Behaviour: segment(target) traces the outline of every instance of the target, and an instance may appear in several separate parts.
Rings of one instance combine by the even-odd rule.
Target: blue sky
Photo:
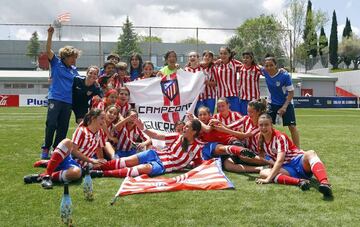
[[[342,35],[344,24],[345,26],[346,18],[347,17],[349,18],[353,29],[353,32],[360,36],[360,1],[356,0],[328,0],[330,1],[322,0],[313,0],[313,9],[320,9],[328,13],[329,17],[329,21],[325,29],[327,37],[330,35],[332,15],[334,10],[336,11],[338,26],[338,33]]]

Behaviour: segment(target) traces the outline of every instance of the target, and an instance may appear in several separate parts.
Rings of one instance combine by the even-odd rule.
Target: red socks
[[[324,184],[329,184],[327,175],[326,170],[324,165],[321,161],[317,161],[311,165],[311,170],[314,175],[319,182],[319,183]]]
[[[113,170],[107,170],[103,171],[104,175],[104,177],[110,177],[123,178],[129,176],[138,176],[139,174],[137,167],[132,167],[130,168],[125,168]]]
[[[125,160],[120,158],[121,159],[115,159],[107,162],[97,169],[105,170],[103,171],[108,170],[113,170],[120,169],[126,167]]]
[[[47,167],[45,174],[51,176],[52,174],[55,170],[68,154],[67,154],[59,149],[57,148],[56,148],[49,161]]]
[[[300,181],[300,179],[288,176],[280,173],[280,174],[277,175],[274,179],[274,183],[282,184],[287,185],[298,185]]]
[[[245,149],[244,147],[235,146],[233,145],[229,145],[231,146],[227,146],[226,151],[227,154],[231,155],[240,156],[241,152],[241,151]]]

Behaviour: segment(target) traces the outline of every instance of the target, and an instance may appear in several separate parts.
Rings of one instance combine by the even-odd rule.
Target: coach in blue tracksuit
[[[274,124],[277,116],[277,115],[282,118],[283,126],[288,126],[289,130],[291,134],[292,140],[299,149],[300,147],[300,143],[299,134],[297,129],[296,124],[295,112],[293,102],[294,92],[294,88],[292,82],[291,77],[288,72],[283,69],[278,69],[276,60],[273,55],[269,54],[265,58],[264,66],[266,67],[261,69],[266,81],[267,86],[269,91],[269,114],[272,118]]]
[[[48,94],[48,108],[45,133],[45,140],[42,149],[41,158],[45,159],[49,157],[49,151],[51,147],[55,148],[58,144],[61,141],[65,138],[68,130],[72,107],[72,88],[74,77],[79,75],[75,66],[77,57],[79,56],[79,50],[70,46],[65,46],[59,50],[59,57],[55,55],[51,48],[52,44],[52,37],[55,29],[51,26],[48,29],[48,34],[46,48],[47,55],[51,66],[51,82]],[[56,132],[55,140],[53,140],[55,132]]]

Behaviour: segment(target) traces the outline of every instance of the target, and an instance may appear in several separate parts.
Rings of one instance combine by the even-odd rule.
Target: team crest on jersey
[[[161,81],[160,86],[161,84],[162,93],[171,101],[173,101],[179,93],[178,79],[174,79],[172,80]]]
[[[278,88],[281,84],[280,83],[280,81],[276,81],[276,85]]]

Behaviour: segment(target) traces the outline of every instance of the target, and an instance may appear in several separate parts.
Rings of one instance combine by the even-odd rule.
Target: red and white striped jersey
[[[105,145],[105,141],[106,135],[102,129],[101,129],[94,133],[89,130],[87,126],[80,125],[75,131],[72,138],[72,142],[78,146],[79,152],[80,152],[89,158],[93,157],[98,147],[103,148]],[[85,162],[81,160],[78,160],[79,164],[84,167],[85,163]]]
[[[117,78],[116,76],[112,82],[112,85],[114,89],[118,89],[125,86],[125,83],[131,82],[131,80],[129,76],[125,76],[124,78],[120,78],[119,75]]]
[[[130,151],[133,145],[140,140],[143,142],[147,140],[148,138],[149,137],[145,136],[143,132],[137,127],[136,126],[129,130],[125,125],[121,130],[117,131],[118,145],[117,143],[116,150],[119,151]]]
[[[181,169],[188,165],[202,150],[205,144],[195,138],[194,143],[190,144],[186,152],[182,151],[182,145],[183,136],[179,134],[178,135],[172,134],[174,135],[165,136],[166,143],[170,143],[170,141],[173,141],[170,147],[165,148],[161,151],[157,151],[158,155],[164,166],[166,172],[170,172]]]
[[[199,71],[201,71],[201,66],[200,65],[195,68],[189,67],[191,66],[186,66],[184,69],[185,71],[195,73]]]
[[[300,154],[301,154],[305,153],[303,151],[298,149],[294,143],[289,139],[287,135],[275,129],[273,129],[272,137],[270,142],[268,143],[264,142],[264,144],[262,145],[265,152],[274,162],[277,158],[277,154],[280,152],[285,152],[285,157],[284,164],[288,163],[294,158]],[[258,144],[258,148],[260,148],[261,144],[259,142]],[[261,136],[259,134],[257,137]]]
[[[118,109],[120,114],[124,117],[125,117],[125,116],[129,109],[130,110],[132,108],[130,103],[126,102],[128,103],[123,104],[125,105],[120,105],[118,102],[118,105],[116,106]]]
[[[250,149],[256,153],[258,153],[257,150],[257,141],[255,138],[260,131],[258,125],[254,125],[253,121],[251,119],[248,115],[244,115],[240,120],[236,121],[229,125],[227,126],[230,128],[235,131],[237,131],[247,133],[251,132],[252,134],[252,136],[245,139],[245,143],[246,147]]]
[[[252,100],[256,100],[260,98],[260,87],[259,82],[261,74],[260,68],[256,65],[253,65],[247,69],[245,65],[243,65],[240,69],[239,75],[240,73],[239,87],[240,95],[240,99],[245,100],[251,101]]]
[[[217,119],[221,122],[226,125],[230,125],[232,123],[241,119],[242,117],[240,113],[233,111],[229,111],[229,115],[226,117],[225,117],[220,113],[215,114],[213,117],[213,118]]]
[[[206,84],[204,92],[200,94],[199,99],[200,100],[211,99],[215,99],[216,97],[216,86],[212,87]],[[206,77],[206,81],[217,81],[215,80],[216,76],[216,72],[217,72],[214,65],[210,67],[201,67],[201,69]]]
[[[239,71],[242,64],[241,62],[235,59],[231,59],[227,64],[222,64],[222,63],[216,66],[216,71],[217,71],[215,79],[216,79],[217,85],[217,94],[218,98],[225,97],[231,97],[236,96],[237,98],[239,94],[238,92],[237,79],[237,75]]]

